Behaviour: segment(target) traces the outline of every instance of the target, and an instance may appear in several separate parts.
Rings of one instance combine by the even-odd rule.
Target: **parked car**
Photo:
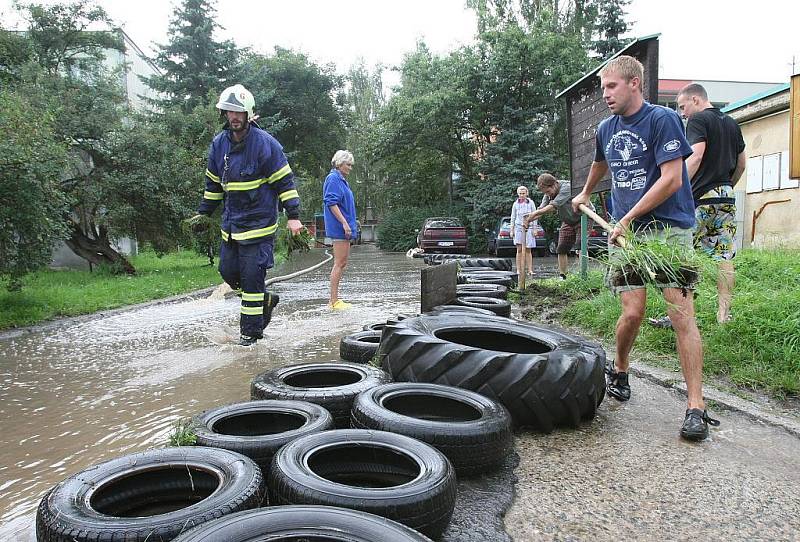
[[[600,226],[595,223],[589,231],[588,240],[588,253],[593,256],[601,253],[607,250],[608,244],[608,233]],[[553,237],[549,243],[549,250],[551,254],[556,254],[560,227],[555,232]],[[576,237],[576,241],[572,251],[576,253],[580,251],[580,230],[579,228]]]
[[[428,253],[440,251],[442,252],[466,253],[467,249],[467,237],[466,230],[459,218],[451,217],[431,217],[424,220],[421,229],[417,231],[417,247]]]
[[[489,237],[487,247],[488,253],[499,256],[503,253],[510,253],[516,251],[513,240],[513,235],[511,227],[511,217],[507,216],[500,219],[493,230],[487,230]],[[548,246],[548,240],[545,230],[537,223],[534,233],[534,238],[536,242],[535,251],[537,255],[544,255]]]

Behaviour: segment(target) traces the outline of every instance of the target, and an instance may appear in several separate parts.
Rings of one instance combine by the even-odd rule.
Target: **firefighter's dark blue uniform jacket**
[[[222,201],[223,211],[221,222],[221,233],[224,241],[234,240],[241,244],[251,244],[260,242],[273,235],[277,231],[278,203],[279,199],[290,219],[298,219],[300,208],[299,196],[293,181],[294,177],[280,143],[265,131],[251,123],[248,133],[242,142],[237,143],[233,141],[230,130],[226,129],[216,135],[210,146],[207,168],[205,174],[206,187],[198,212],[210,216]]]

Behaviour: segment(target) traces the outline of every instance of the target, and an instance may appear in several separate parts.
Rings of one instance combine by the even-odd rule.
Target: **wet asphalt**
[[[22,333],[0,334],[0,540],[33,541],[34,510],[44,492],[62,479],[104,459],[164,444],[174,421],[214,406],[249,399],[249,381],[261,371],[288,363],[337,360],[340,337],[397,314],[417,312],[419,305],[419,271],[424,264],[400,254],[385,254],[370,246],[356,246],[342,285],[342,298],[355,304],[352,310],[337,314],[326,309],[328,267],[275,288],[282,300],[264,341],[250,350],[219,343],[236,331],[238,299],[191,298],[86,318],[70,319]],[[633,376],[633,399],[625,405],[606,398],[595,419],[576,429],[560,429],[547,436],[522,430],[516,433],[514,454],[499,471],[459,481],[456,511],[442,540],[450,542],[568,540],[800,540],[800,439],[783,430],[756,422],[739,413],[714,410],[722,424],[705,443],[685,443],[678,436],[686,398],[674,391]],[[299,256],[273,274],[288,273],[320,261],[321,253]],[[554,276],[555,259],[536,259],[537,277]]]

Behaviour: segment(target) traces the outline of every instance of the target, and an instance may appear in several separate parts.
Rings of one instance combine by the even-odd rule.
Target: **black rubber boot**
[[[261,337],[252,336],[241,334],[240,339],[238,344],[241,346],[251,346],[255,344]]]
[[[272,313],[275,307],[280,301],[280,297],[276,294],[275,294],[266,291],[263,309],[263,325],[264,329],[268,326],[271,320]]]

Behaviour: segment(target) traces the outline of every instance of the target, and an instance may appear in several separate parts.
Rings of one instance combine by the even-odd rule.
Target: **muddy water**
[[[419,270],[424,263],[401,254],[385,254],[368,245],[355,248],[342,284],[340,297],[354,304],[351,310],[333,313],[327,307],[329,265],[293,281],[273,285],[282,298],[263,340],[251,349],[215,343],[225,331],[238,327],[239,299],[201,299],[151,306],[85,321],[68,321],[50,328],[0,339],[0,540],[32,541],[35,509],[42,495],[60,480],[104,459],[165,444],[174,421],[218,405],[249,399],[249,381],[261,371],[284,364],[338,359],[338,342],[342,336],[399,313],[419,311]],[[322,252],[299,256],[273,274],[286,274],[321,261]]]

